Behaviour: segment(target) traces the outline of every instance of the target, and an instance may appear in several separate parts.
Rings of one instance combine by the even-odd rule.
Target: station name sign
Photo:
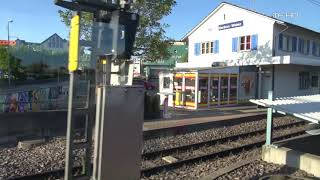
[[[219,31],[233,28],[242,27],[243,25],[243,21],[236,21],[238,22],[234,22],[226,24],[219,25]]]

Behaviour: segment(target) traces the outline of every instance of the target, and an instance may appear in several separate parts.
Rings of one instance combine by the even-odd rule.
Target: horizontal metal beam
[[[101,5],[93,4],[82,2],[73,2],[61,0],[55,0],[55,4],[64,8],[74,11],[79,11],[90,12],[94,13],[98,11],[104,10],[109,11],[113,11],[119,9],[120,9],[120,5],[112,4],[105,4],[105,6]]]

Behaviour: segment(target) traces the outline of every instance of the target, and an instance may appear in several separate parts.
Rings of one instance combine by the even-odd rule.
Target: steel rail
[[[155,151],[143,153],[143,158],[149,159],[152,158],[162,155],[170,154],[177,151],[184,151],[193,148],[198,148],[204,146],[210,146],[214,145],[218,143],[224,143],[230,141],[236,140],[240,138],[243,138],[248,136],[252,136],[258,134],[264,134],[266,130],[264,129],[259,129],[261,130],[257,130],[249,132],[242,133],[235,135],[224,137],[222,138],[205,141],[204,141],[197,143],[189,144],[181,146],[171,148]],[[284,129],[292,126],[303,125],[306,123],[303,121],[297,121],[299,122],[290,123],[274,127],[274,130]]]
[[[160,165],[158,166],[147,168],[141,170],[141,175],[145,176],[149,176],[163,171],[166,170],[174,169],[185,165],[190,164],[197,162],[203,161],[214,158],[215,157],[225,157],[232,153],[234,154],[236,153],[243,152],[241,151],[252,149],[256,147],[260,147],[265,144],[265,140],[260,140],[260,141],[249,144],[244,145],[233,148],[223,150],[203,155],[201,155],[184,159],[178,161],[173,163]],[[301,130],[296,132],[280,136],[274,138],[274,141],[277,141],[300,135],[305,133],[305,130]]]

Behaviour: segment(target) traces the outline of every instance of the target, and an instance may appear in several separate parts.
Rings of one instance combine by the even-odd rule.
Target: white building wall
[[[212,16],[203,24],[189,36],[188,40],[189,48],[189,64],[184,66],[195,67],[211,67],[212,62],[226,62],[230,65],[238,65],[247,61],[257,62],[257,60],[270,59],[272,55],[273,33],[273,25],[275,21],[271,19],[239,8],[231,5],[225,4]],[[258,33],[258,51],[252,51],[232,52],[232,38],[249,35],[253,35]],[[219,40],[219,54],[205,54],[197,56],[195,54],[195,43],[210,41],[214,41],[215,40]],[[219,31],[219,25],[240,21],[243,20],[243,26]]]
[[[320,75],[320,67],[307,66],[293,65],[276,65],[275,68],[275,83],[274,85],[275,91],[274,93],[275,97],[286,97],[295,96],[306,95],[319,94],[319,87],[311,87],[307,89],[303,89],[303,90],[299,89],[299,72],[310,72],[311,75]]]
[[[253,84],[249,92],[247,87],[244,82],[251,78],[254,83],[254,72],[250,73],[246,73],[240,72],[239,95],[239,99],[253,98],[255,89],[257,90],[261,88],[260,92],[263,98],[267,98],[267,93],[272,87],[272,64],[275,64],[275,80],[274,84],[276,97],[284,97],[300,95],[316,94],[320,92],[319,87],[311,87],[307,89],[299,89],[299,72],[308,72],[319,76],[320,72],[320,57],[312,55],[312,41],[316,40],[320,43],[320,34],[301,27],[290,25],[285,25],[281,22],[276,20],[244,9],[228,4],[223,4],[210,15],[193,30],[188,36],[188,63],[178,63],[176,68],[185,68],[212,67],[213,62],[222,62],[228,66],[237,66],[260,65],[265,73],[261,75],[261,85]],[[258,34],[258,50],[232,52],[232,38],[237,37],[251,35]],[[294,52],[279,50],[279,33],[286,34],[297,37],[297,50]],[[219,39],[219,52],[216,54],[209,54],[195,55],[195,44],[214,41]],[[299,52],[299,37],[310,41],[310,46],[308,55]],[[219,30],[219,25],[226,24],[239,21],[243,21],[243,26],[230,29]]]

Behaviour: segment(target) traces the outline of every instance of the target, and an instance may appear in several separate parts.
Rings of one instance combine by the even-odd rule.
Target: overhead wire
[[[320,8],[320,1],[316,0],[305,0],[313,4],[314,5],[319,6]]]

